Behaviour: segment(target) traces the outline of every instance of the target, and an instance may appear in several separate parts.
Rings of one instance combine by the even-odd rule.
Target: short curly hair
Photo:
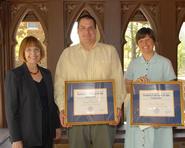
[[[154,31],[150,28],[144,27],[140,29],[139,29],[137,33],[136,32],[136,37],[135,38],[137,45],[138,43],[138,41],[143,38],[146,37],[147,34],[154,42],[155,44],[156,40],[155,34]]]

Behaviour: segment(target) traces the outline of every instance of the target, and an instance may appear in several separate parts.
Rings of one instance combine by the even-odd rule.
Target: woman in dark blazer
[[[52,148],[53,139],[60,131],[60,125],[58,113],[58,110],[54,102],[53,91],[53,86],[52,79],[50,71],[46,69],[39,66],[40,61],[44,56],[44,51],[43,47],[39,41],[33,36],[30,36],[23,39],[20,46],[19,52],[19,56],[23,63],[20,67],[10,70],[7,74],[5,82],[5,104],[6,116],[9,130],[12,142],[12,148]]]

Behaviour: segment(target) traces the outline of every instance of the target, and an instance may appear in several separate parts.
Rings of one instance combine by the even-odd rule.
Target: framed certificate
[[[139,83],[133,83],[132,86],[130,109],[131,109],[131,124],[134,125],[141,125],[172,126],[180,126],[184,125],[184,105],[182,87],[182,83],[177,81],[171,81],[169,82],[159,82]]]
[[[114,81],[112,80],[101,81],[97,80],[98,81],[66,81],[65,84],[65,113],[68,119],[64,122],[68,125],[77,125],[98,124],[106,124],[110,123],[114,124],[116,122],[117,116],[116,103],[116,99],[114,93]]]

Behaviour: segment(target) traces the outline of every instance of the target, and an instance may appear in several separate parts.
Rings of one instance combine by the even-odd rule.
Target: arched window
[[[125,34],[126,44],[124,46],[124,54],[123,58],[124,56],[123,62],[124,60],[124,73],[127,70],[128,66],[132,59],[133,59],[139,56],[140,54],[139,49],[138,49],[135,41],[135,37],[136,33],[140,28],[145,27],[150,27],[149,20],[148,22],[145,16],[144,16],[142,12],[138,10],[135,14],[131,19],[127,27]]]
[[[71,32],[70,36],[72,43],[70,46],[74,45],[79,43],[79,37],[77,31],[77,22],[74,22]]]
[[[179,34],[180,45],[179,43],[178,48],[178,70],[177,75],[178,79],[182,79],[185,80],[185,22],[184,22],[181,27]]]
[[[33,12],[29,12],[24,18],[20,24],[19,25],[16,34],[16,38],[17,44],[15,48],[15,54],[14,67],[16,67],[23,63],[19,60],[19,49],[21,41],[27,36],[31,35],[34,36],[42,43],[45,50],[45,56],[43,60],[42,60],[40,64],[44,67],[47,67],[47,54],[46,47],[43,43],[45,39],[45,36],[44,31],[41,25],[41,24],[38,19]]]
[[[78,30],[77,32],[78,28],[77,30],[78,25],[77,21],[75,21],[71,30],[70,37],[70,38],[72,42],[70,45],[71,46],[79,43],[80,41],[79,42]],[[97,24],[96,27],[96,32],[97,30],[96,36],[96,40],[99,41],[101,36],[100,37],[100,32]],[[91,15],[88,11],[84,10],[81,14],[80,17],[82,15],[86,15],[87,14]]]
[[[77,22],[74,22],[73,26],[71,31],[70,38],[72,42],[70,46],[77,44],[80,42],[79,39],[77,28]],[[96,32],[97,30],[96,38],[98,42],[100,39],[100,33],[98,27],[99,26],[96,26]]]

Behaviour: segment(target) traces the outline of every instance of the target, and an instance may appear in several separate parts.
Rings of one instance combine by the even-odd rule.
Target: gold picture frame
[[[64,113],[65,113],[67,117],[65,121],[66,126],[67,125],[80,125],[99,124],[115,124],[117,121],[116,96],[115,98],[115,84],[114,80],[90,80],[84,81],[85,80],[81,81],[65,81],[65,108]]]
[[[182,86],[182,82],[178,81],[169,81],[167,82],[154,82],[140,83],[134,82],[132,83],[131,96],[131,100],[130,107],[131,117],[130,121],[131,125],[140,125],[161,126],[183,126],[184,124],[184,104]]]

